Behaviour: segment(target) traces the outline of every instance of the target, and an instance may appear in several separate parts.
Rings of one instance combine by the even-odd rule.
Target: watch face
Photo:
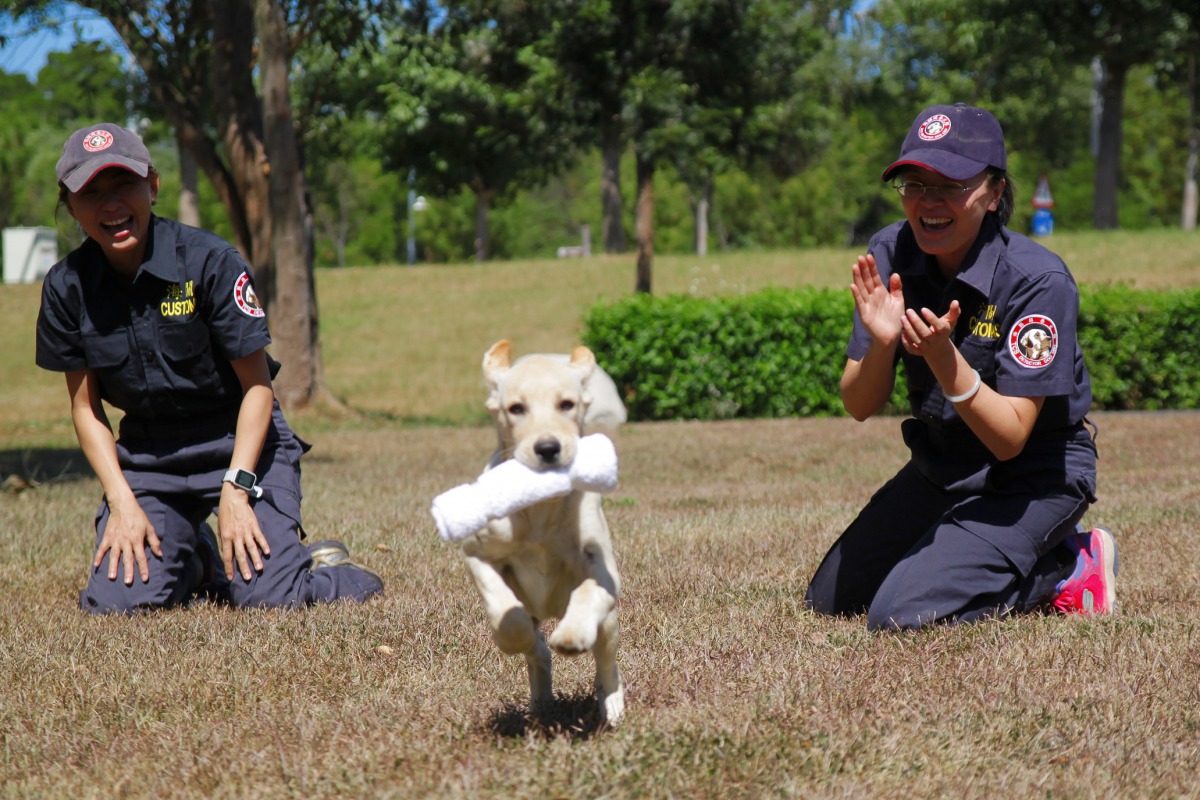
[[[234,485],[247,490],[251,490],[255,486],[256,480],[255,475],[248,471],[238,469],[232,481]]]

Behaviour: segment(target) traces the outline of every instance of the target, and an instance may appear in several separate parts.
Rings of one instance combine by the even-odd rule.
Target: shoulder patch
[[[265,317],[265,311],[255,293],[248,273],[243,271],[235,283],[234,290],[234,298],[238,308],[247,316],[259,318]]]
[[[1043,315],[1026,315],[1015,323],[1008,337],[1008,344],[1011,355],[1022,366],[1033,369],[1039,369],[1048,366],[1054,359],[1058,346],[1058,338],[1056,326],[1052,319]]]

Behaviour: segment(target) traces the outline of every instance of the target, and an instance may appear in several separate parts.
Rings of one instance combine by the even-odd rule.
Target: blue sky
[[[68,50],[78,40],[90,41],[103,40],[110,42],[116,51],[124,51],[124,47],[110,24],[96,13],[73,5],[67,5],[58,32],[44,27],[32,28],[26,23],[16,23],[7,15],[0,15],[0,33],[7,41],[4,47],[0,48],[0,70],[10,73],[24,73],[33,80],[51,52]]]

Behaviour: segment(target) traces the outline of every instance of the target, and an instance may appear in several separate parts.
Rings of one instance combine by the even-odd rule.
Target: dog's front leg
[[[623,683],[616,660],[617,646],[617,614],[614,608],[598,628],[596,641],[593,651],[596,664],[595,688],[602,716],[609,725],[617,725],[624,711],[624,690]]]
[[[548,706],[553,699],[550,654],[546,641],[537,624],[492,564],[482,559],[464,554],[464,558],[483,600],[495,643],[502,652],[511,655],[521,654],[525,656],[528,668],[532,704],[535,708]]]
[[[618,620],[615,596],[605,584],[594,578],[588,578],[572,592],[567,611],[549,640],[550,646],[563,655],[574,656],[591,649],[596,663],[595,688],[602,716],[610,725],[616,725],[624,710],[624,697],[623,684],[616,661]]]

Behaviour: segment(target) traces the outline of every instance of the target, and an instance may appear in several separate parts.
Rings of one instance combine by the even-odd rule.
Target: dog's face
[[[570,465],[574,460],[586,410],[591,400],[585,386],[597,365],[594,356],[588,348],[581,346],[574,348],[567,362],[541,356],[531,356],[511,363],[511,342],[502,339],[489,349],[483,359],[483,373],[490,391],[486,405],[496,422],[504,455],[513,457],[531,469],[545,469]]]
[[[1027,357],[1034,359],[1040,359],[1049,351],[1051,344],[1051,339],[1044,331],[1037,329],[1033,329],[1026,333],[1022,338],[1020,342]]]

